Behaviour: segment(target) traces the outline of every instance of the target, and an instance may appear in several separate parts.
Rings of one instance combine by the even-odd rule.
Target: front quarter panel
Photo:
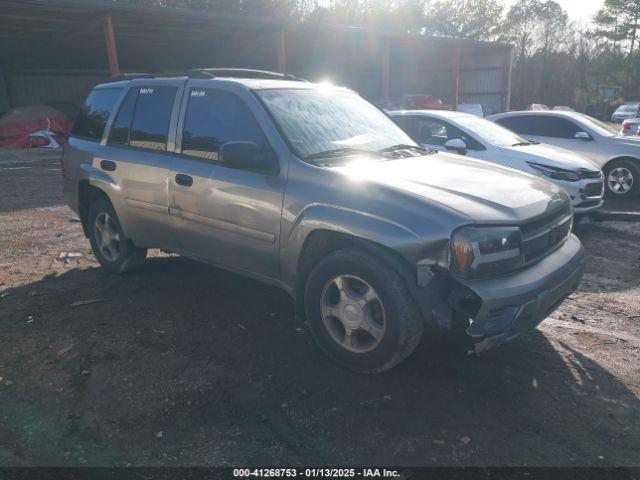
[[[294,158],[291,162],[287,187],[284,201],[281,234],[282,241],[280,250],[282,282],[294,289],[298,264],[305,242],[311,233],[321,230],[341,233],[385,247],[402,257],[411,266],[422,260],[434,263],[441,252],[447,250],[450,236],[454,229],[464,224],[473,223],[469,218],[460,213],[438,204],[431,204],[423,199],[416,199],[405,193],[397,192],[374,183],[351,179],[343,174],[327,169],[309,165]]]

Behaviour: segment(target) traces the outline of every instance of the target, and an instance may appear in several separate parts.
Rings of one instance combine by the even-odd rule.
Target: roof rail
[[[114,82],[130,80],[141,78],[155,78],[155,76],[151,74],[145,73],[124,73],[111,77],[106,83]]]
[[[307,80],[300,79],[290,74],[284,74],[270,71],[262,70],[239,68],[196,68],[183,72],[164,72],[155,74],[143,73],[125,73],[119,74],[109,79],[106,83],[139,79],[146,79],[176,77],[182,77],[186,76],[190,78],[209,79],[224,77],[244,78],[284,80],[303,81],[307,82]]]
[[[298,81],[305,81],[290,74],[286,74],[264,70],[240,68],[197,68],[188,71],[188,76],[195,78],[207,78],[228,77],[245,78],[268,79],[293,80]]]

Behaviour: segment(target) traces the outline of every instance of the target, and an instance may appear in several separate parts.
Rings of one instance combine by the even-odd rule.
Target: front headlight
[[[460,228],[453,233],[451,240],[451,256],[450,269],[454,274],[466,277],[470,277],[494,275],[511,271],[523,266],[524,262],[521,233],[519,227],[493,227],[469,226]]]
[[[527,162],[529,166],[530,166],[535,170],[541,175],[545,176],[551,179],[565,181],[574,182],[580,180],[580,175],[576,172],[569,170],[559,168],[532,162]]]

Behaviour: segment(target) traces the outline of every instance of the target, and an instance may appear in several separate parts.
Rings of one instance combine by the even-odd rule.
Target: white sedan
[[[601,205],[603,200],[603,174],[599,167],[585,158],[569,151],[528,140],[497,124],[479,117],[459,112],[426,110],[387,111],[392,120],[420,144],[436,150],[447,150],[545,177],[564,188],[570,196],[576,213],[584,213]]]

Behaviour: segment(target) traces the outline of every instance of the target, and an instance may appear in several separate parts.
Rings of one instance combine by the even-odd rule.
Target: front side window
[[[241,99],[232,93],[219,90],[200,88],[192,88],[189,93],[189,98],[186,110],[182,138],[182,154],[215,162],[219,161],[219,149],[225,142],[240,141],[254,142],[263,150],[265,146],[265,139],[262,130],[251,112]]]
[[[375,107],[355,94],[330,88],[325,89],[279,89],[261,90],[257,92],[279,127],[295,154],[302,159],[328,152],[352,149],[354,150],[375,152],[397,145],[416,145],[414,141],[383,113]]]
[[[122,91],[120,88],[106,88],[92,91],[88,97],[78,115],[72,131],[73,136],[99,142],[102,137],[109,117]]]
[[[578,119],[579,123],[580,122],[593,131],[601,136],[610,137],[614,136],[618,134],[618,130],[611,126],[607,124],[588,115],[576,112],[572,114]]]
[[[439,119],[423,116],[411,115],[413,116],[400,116],[394,117],[394,121],[400,125],[397,119],[405,118],[409,121],[404,122],[404,130],[415,140],[419,143],[425,145],[444,146],[447,141],[454,139],[459,139],[465,142],[468,149],[475,150],[484,150],[484,147],[478,141],[462,130],[449,123]]]
[[[169,86],[136,87],[138,94],[133,116],[129,137],[129,145],[133,147],[164,151],[167,147],[169,126],[172,110],[177,88]]]

